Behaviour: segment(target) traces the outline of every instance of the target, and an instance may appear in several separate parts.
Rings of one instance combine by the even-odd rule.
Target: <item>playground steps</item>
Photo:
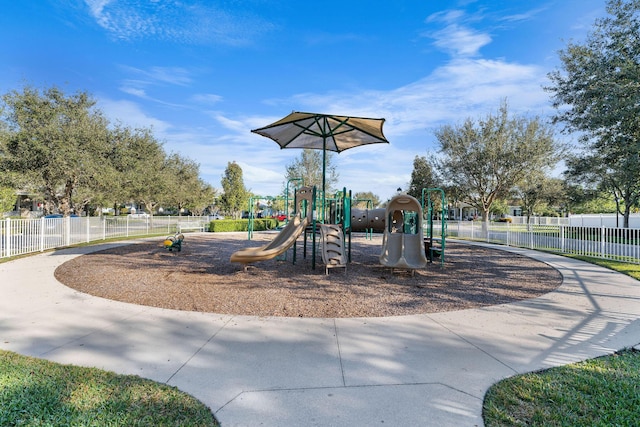
[[[346,274],[347,260],[345,252],[344,238],[341,226],[339,225],[321,224],[320,228],[322,239],[322,259],[325,266],[325,274],[328,275],[329,268],[344,267]]]

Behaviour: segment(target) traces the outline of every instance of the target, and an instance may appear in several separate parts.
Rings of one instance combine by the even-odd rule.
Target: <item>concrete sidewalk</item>
[[[0,348],[57,362],[96,367],[120,373],[135,374],[175,386],[208,404],[223,427],[238,426],[469,426],[482,425],[482,403],[485,392],[495,382],[515,374],[565,364],[607,354],[640,343],[640,283],[624,275],[564,257],[506,247],[497,248],[531,256],[557,268],[565,278],[561,288],[539,298],[512,304],[454,312],[385,318],[316,319],[294,318],[266,318],[174,311],[115,302],[79,293],[58,283],[52,274],[57,266],[74,257],[109,245],[52,252],[0,264]]]

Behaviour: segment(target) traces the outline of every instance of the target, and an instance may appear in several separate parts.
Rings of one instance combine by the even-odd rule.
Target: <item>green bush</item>
[[[248,227],[249,223],[248,219],[232,220],[233,219],[228,220],[214,220],[209,223],[208,231],[213,232],[235,232],[248,231]],[[279,225],[277,219],[271,218],[267,218],[265,219],[254,219],[253,224],[253,231],[262,231],[274,229]]]

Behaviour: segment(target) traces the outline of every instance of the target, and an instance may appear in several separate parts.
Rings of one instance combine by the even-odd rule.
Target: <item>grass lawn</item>
[[[121,375],[96,369],[64,365],[24,356],[11,352],[0,350],[0,425],[5,426],[219,426],[209,408],[193,397],[180,391],[176,388],[131,375]]]
[[[611,356],[607,356],[569,365],[517,376],[504,380],[492,386],[485,396],[483,411],[484,422],[487,427],[504,426],[639,426],[640,390],[640,351],[628,349]],[[618,271],[640,280],[640,266],[612,261],[576,256],[576,258]]]

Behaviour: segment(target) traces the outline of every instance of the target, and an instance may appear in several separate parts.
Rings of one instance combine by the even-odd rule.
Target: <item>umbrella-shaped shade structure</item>
[[[281,148],[295,148],[323,150],[322,190],[323,198],[323,215],[324,207],[326,179],[326,151],[340,152],[358,146],[379,143],[389,143],[383,133],[383,126],[385,119],[368,118],[301,112],[293,112],[282,119],[262,128],[251,130],[253,132],[269,138],[279,144]]]

